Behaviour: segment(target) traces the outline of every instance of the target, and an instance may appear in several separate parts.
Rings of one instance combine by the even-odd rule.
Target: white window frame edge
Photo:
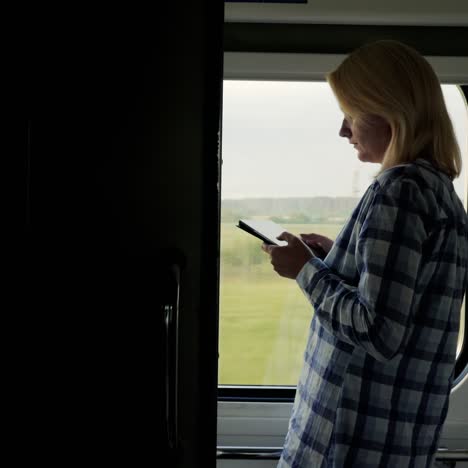
[[[273,80],[296,81],[323,81],[327,73],[335,69],[344,59],[347,55],[337,54],[268,53],[250,52],[224,52],[224,80]],[[441,82],[453,84],[468,84],[468,57],[427,56],[426,58],[433,67]]]
[[[218,402],[218,446],[281,446],[287,430],[292,403],[246,402]],[[336,68],[346,56],[338,54],[300,54],[280,53],[224,52],[224,80],[270,80],[293,81],[323,81],[326,74]],[[440,445],[449,449],[467,448],[468,444],[468,423],[466,415],[466,396],[468,389],[468,374],[452,391],[447,419],[443,431]],[[458,84],[468,84],[468,61],[466,57],[458,57],[426,56],[427,60],[431,63],[441,83]]]

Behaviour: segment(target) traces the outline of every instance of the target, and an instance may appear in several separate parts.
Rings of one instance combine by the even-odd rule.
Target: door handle
[[[169,269],[169,276],[167,284],[168,289],[166,292],[167,298],[162,305],[162,310],[164,321],[165,371],[166,417],[167,441],[169,449],[176,449],[178,442],[178,347],[179,334],[178,332],[179,312],[180,278],[180,267],[176,264],[172,264]]]

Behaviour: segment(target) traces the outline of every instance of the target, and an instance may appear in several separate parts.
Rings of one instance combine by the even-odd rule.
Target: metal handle
[[[276,460],[280,458],[282,450],[282,447],[251,447],[229,446],[217,446],[217,459],[239,459],[262,460]],[[436,456],[437,461],[438,460],[459,462],[468,461],[468,449],[457,449],[453,450],[443,449],[438,449]]]
[[[167,297],[167,301],[163,304],[162,311],[164,315],[165,341],[165,353],[166,357],[165,368],[166,415],[166,422],[168,446],[172,449],[177,448],[178,432],[177,420],[178,418],[178,326],[179,304],[180,280],[180,270],[178,265],[175,264],[170,267],[171,277],[168,286]]]
[[[259,460],[257,459],[266,460],[275,460],[279,459],[282,451],[282,447],[251,447],[221,446],[217,446],[217,459],[244,459]]]

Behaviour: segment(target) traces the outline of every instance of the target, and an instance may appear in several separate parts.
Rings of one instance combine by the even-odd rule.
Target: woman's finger
[[[323,236],[313,233],[309,233],[311,234],[300,234],[300,236],[303,240],[312,241],[320,241],[323,237]]]
[[[261,247],[263,251],[271,255],[275,247],[275,246],[269,244],[263,243]]]
[[[286,231],[277,236],[278,241],[279,240],[283,240],[288,242],[289,243],[295,239],[295,236],[292,234]]]

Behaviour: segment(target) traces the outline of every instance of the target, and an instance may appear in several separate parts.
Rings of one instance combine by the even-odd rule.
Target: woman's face
[[[362,162],[381,163],[390,141],[391,137],[391,129],[389,124],[381,117],[374,115],[367,115],[354,120],[345,114],[339,133],[340,137],[348,138],[350,144],[353,144],[358,153],[358,157]]]

